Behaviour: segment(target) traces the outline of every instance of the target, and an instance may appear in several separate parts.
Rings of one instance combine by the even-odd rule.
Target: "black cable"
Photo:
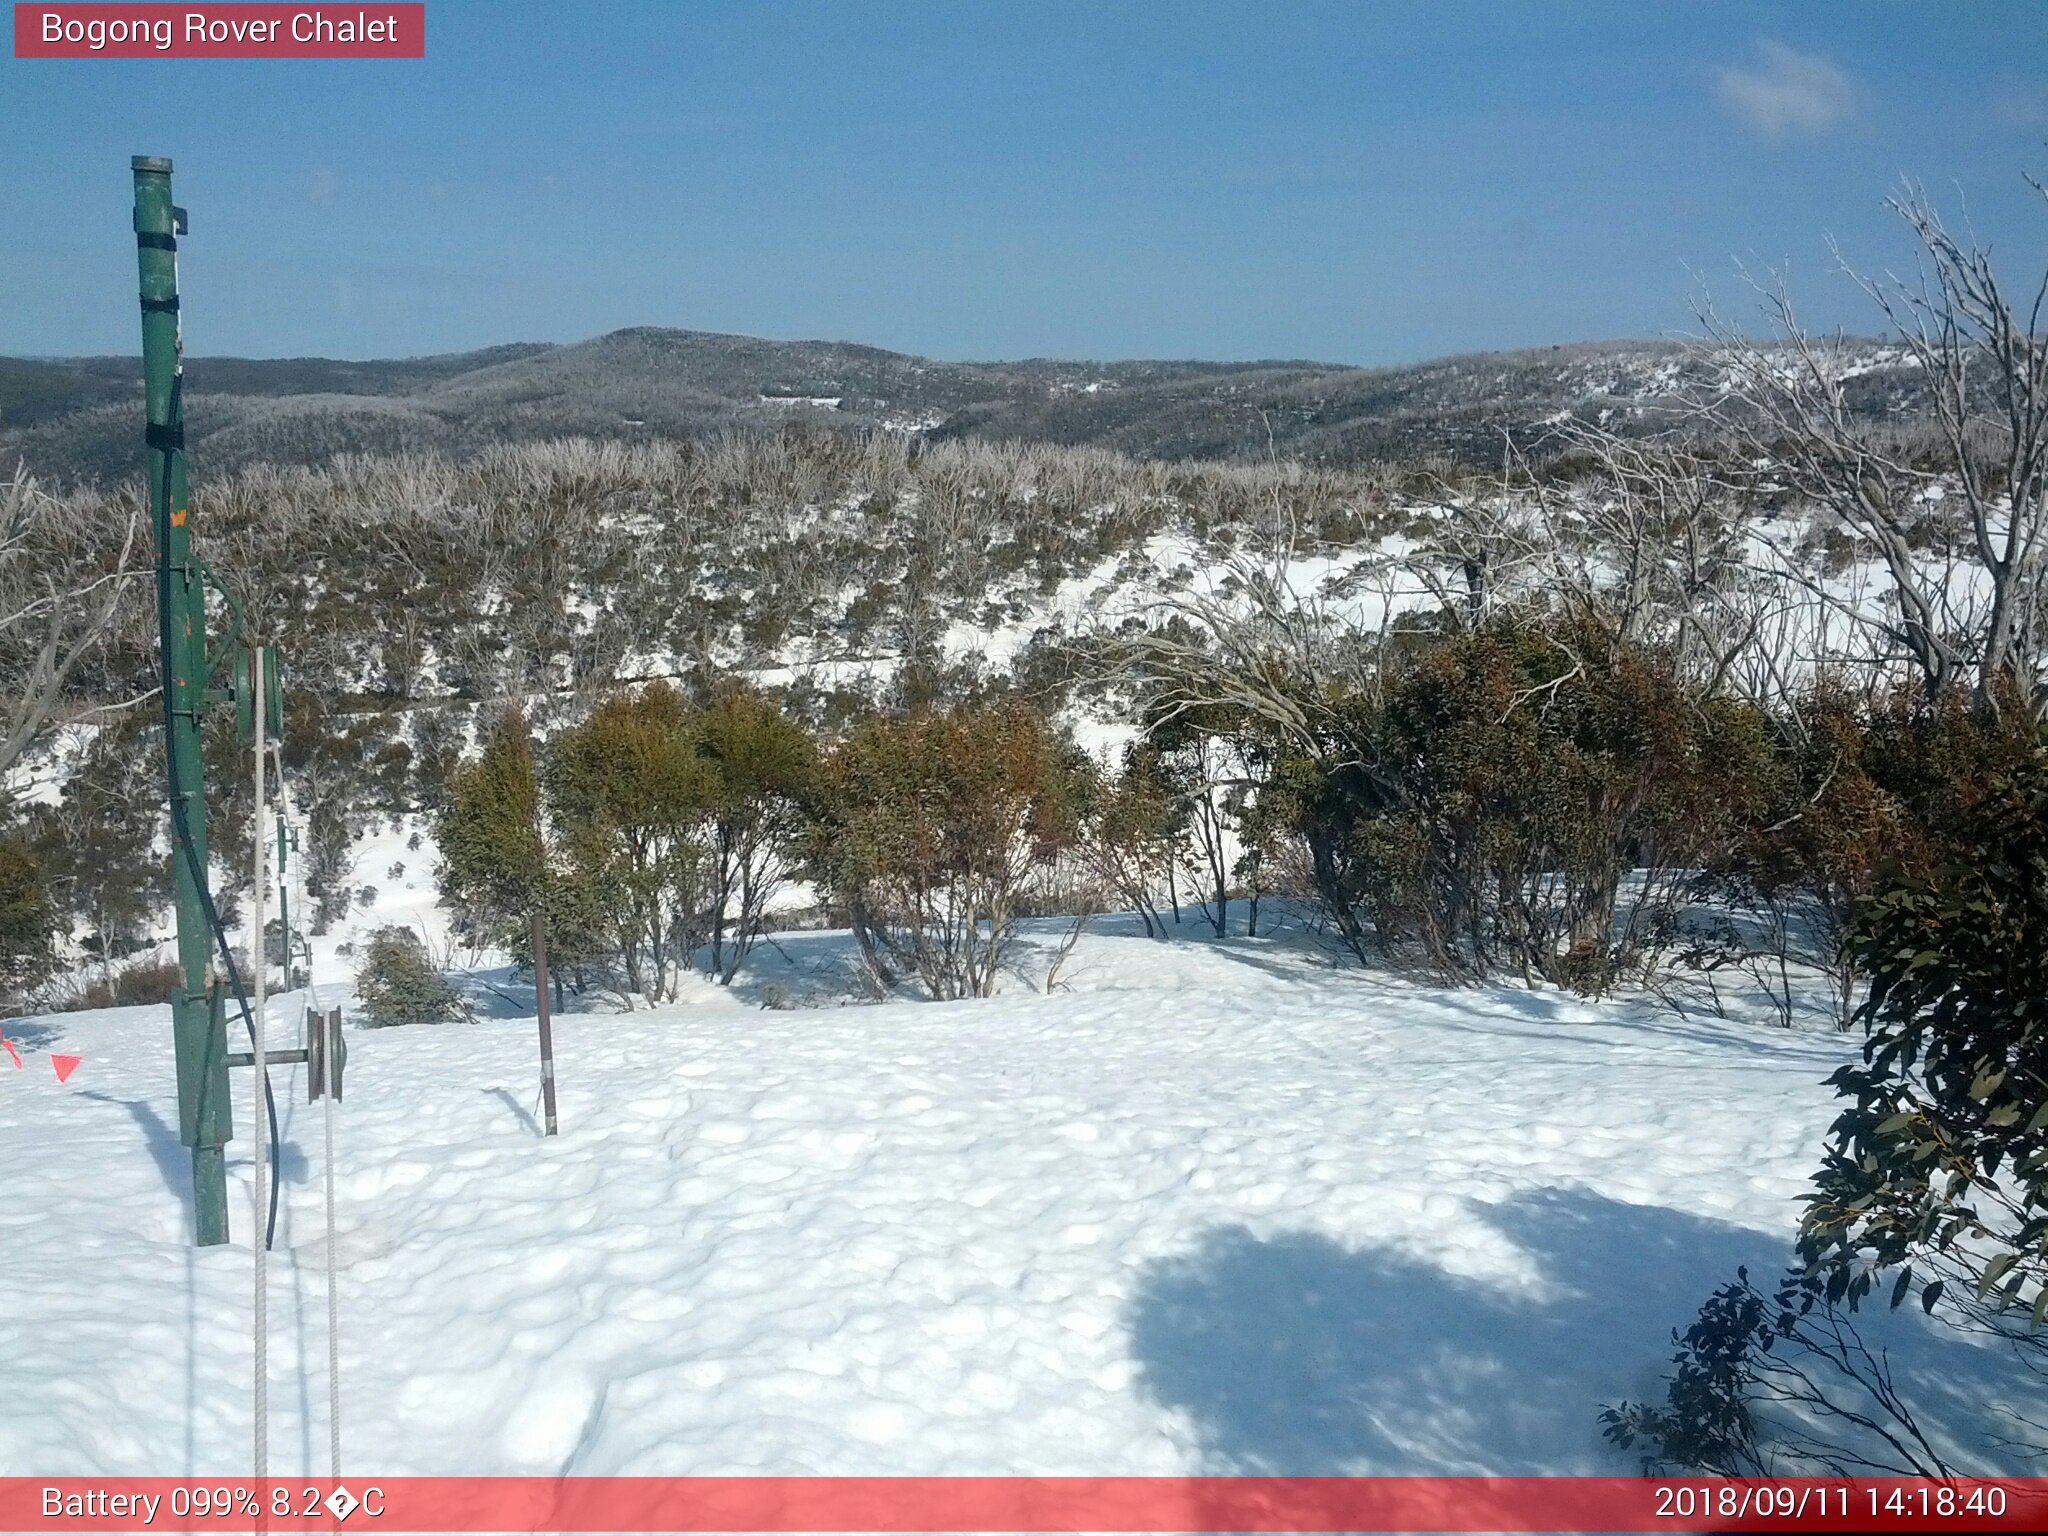
[[[164,484],[157,503],[163,510],[157,528],[157,573],[166,747],[167,800],[173,823],[174,841],[181,850],[222,958],[253,1049],[256,1035],[254,1019],[226,933],[190,835],[189,822],[177,788],[174,670],[172,659],[173,631],[169,611],[171,584],[168,517],[170,510],[170,453],[164,453]],[[275,1101],[267,1068],[261,1074],[265,1111],[270,1131],[271,1178],[264,1242],[266,1250],[273,1248],[279,1200],[280,1141]],[[173,381],[171,415],[176,418],[181,411],[182,369]],[[259,957],[264,935],[255,936]],[[206,679],[197,679],[202,690]]]

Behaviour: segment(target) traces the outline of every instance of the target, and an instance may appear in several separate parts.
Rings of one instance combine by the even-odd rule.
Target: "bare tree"
[[[1893,603],[1878,627],[1936,703],[1967,687],[1979,713],[1994,714],[2010,704],[2032,719],[2048,713],[2043,584],[2048,578],[2048,338],[2041,330],[2048,271],[2025,302],[2011,298],[1994,269],[1989,248],[1949,228],[1921,190],[1910,184],[1888,202],[1915,235],[1922,257],[1913,278],[1847,273],[1880,310],[1897,339],[1898,360],[1915,372],[1934,431],[1923,446],[1851,406],[1846,384],[1857,364],[1842,340],[1813,337],[1802,327],[1783,284],[1755,285],[1778,337],[1765,342],[1743,335],[1703,304],[1701,314],[1727,395],[1708,404],[1747,452],[1772,459],[1797,492],[1826,509],[1882,560]],[[1962,503],[1959,515],[1947,509],[1951,493]]]
[[[127,594],[141,512],[131,504],[114,548],[83,523],[103,510],[58,500],[43,493],[23,467],[18,466],[13,479],[0,489],[0,679],[0,775],[4,775],[28,748],[51,715],[83,661],[94,652],[113,623]]]

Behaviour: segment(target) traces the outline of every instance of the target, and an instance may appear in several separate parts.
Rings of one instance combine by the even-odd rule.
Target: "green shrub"
[[[708,819],[710,861],[708,976],[729,985],[766,926],[768,905],[792,875],[806,807],[814,802],[819,765],[813,739],[771,701],[753,692],[728,688],[697,717],[697,749],[715,774],[716,788]]]
[[[1503,627],[1436,639],[1389,668],[1376,692],[1336,704],[1333,738],[1317,760],[1298,756],[1281,764],[1277,784],[1309,846],[1317,889],[1347,939],[1451,979],[1480,979],[1501,969],[1593,991],[1645,964],[1671,939],[1691,872],[1723,856],[1768,797],[1771,759],[1767,724],[1757,711],[1686,687],[1665,656],[1608,643],[1592,630]]]
[[[1126,750],[1120,772],[1077,775],[1076,786],[1084,792],[1078,849],[1084,869],[1100,887],[1139,914],[1148,936],[1165,938],[1168,930],[1157,906],[1163,891],[1170,889],[1170,869],[1184,828],[1173,787],[1162,771],[1157,752],[1141,742]]]
[[[46,1005],[53,1011],[73,1011],[170,1003],[182,987],[183,969],[175,959],[138,961],[109,976],[77,981],[58,987]]]
[[[1841,1025],[1851,1027],[1860,977],[1851,932],[1858,914],[1886,875],[1925,874],[1969,840],[1968,819],[1994,783],[2025,767],[2032,750],[2031,730],[1975,715],[1960,705],[1932,711],[1907,692],[1870,703],[1823,685],[1797,704],[1796,714],[1776,720],[1767,792],[1743,833],[1710,870],[1708,884],[1727,903],[1762,920],[1788,954],[1831,973]]]
[[[24,828],[42,870],[57,929],[75,933],[85,953],[107,963],[132,953],[147,943],[170,898],[170,865],[158,841],[164,817],[161,759],[148,737],[148,710],[137,710],[118,716],[96,733],[55,801],[32,807]]]
[[[536,911],[546,914],[551,972],[577,978],[612,976],[620,990],[655,1000],[672,997],[682,970],[701,949],[707,976],[729,983],[765,928],[770,900],[789,878],[816,768],[816,745],[771,698],[725,686],[701,709],[665,682],[604,697],[583,721],[562,730],[537,754],[524,716],[509,711],[492,726],[479,756],[456,767],[436,819],[442,854],[438,884],[460,932],[473,943],[498,945],[530,964],[530,920]]]
[[[1074,758],[1041,716],[1022,706],[874,718],[854,731],[826,761],[810,836],[812,870],[844,910],[867,960],[886,987],[914,974],[937,999],[990,995],[995,989],[1032,881],[1047,873],[1074,838],[1077,768]]]
[[[1828,1279],[1829,1295],[1855,1302],[1890,1270],[1894,1305],[1906,1294],[1917,1263],[1933,1281],[1921,1294],[1928,1307],[1950,1279],[1998,1307],[2022,1304],[2036,1325],[2048,1317],[2048,760],[2040,759],[1991,785],[1967,813],[1951,854],[1926,873],[1896,872],[1865,906],[1852,943],[1871,990],[1859,1014],[1867,1032],[1861,1062],[1840,1068],[1829,1081],[1852,1104],[1837,1117],[1803,1223],[1802,1253]]]
[[[175,959],[136,962],[115,973],[112,990],[114,1006],[128,1006],[169,1003],[183,987],[183,968]]]
[[[1730,1477],[1785,1475],[1950,1477],[1954,1472],[1903,1392],[1885,1351],[1866,1342],[1844,1303],[1828,1296],[1822,1280],[1796,1269],[1783,1275],[1768,1295],[1740,1268],[1736,1280],[1715,1290],[1686,1329],[1672,1333],[1676,1349],[1663,1403],[1625,1402],[1605,1408],[1598,1417],[1606,1438],[1621,1448],[1641,1451],[1646,1473],[1701,1472]]]
[[[552,837],[550,921],[574,913],[580,931],[620,961],[627,989],[653,1002],[671,997],[698,944],[709,936],[714,857],[709,824],[721,791],[716,765],[700,751],[700,722],[682,695],[664,682],[605,698],[581,724],[562,731],[550,742],[541,783]]]
[[[531,736],[524,714],[515,708],[503,713],[488,732],[481,754],[454,767],[435,819],[441,861],[438,873],[439,891],[455,916],[456,927],[475,944],[514,944],[525,935],[533,912],[540,906],[548,873],[542,834],[539,787]]]
[[[1930,867],[1892,863],[1857,913],[1850,948],[1869,980],[1862,1061],[1839,1069],[1830,1082],[1849,1103],[1834,1122],[1801,1226],[1798,1267],[1766,1298],[1743,1273],[1713,1294],[1681,1335],[1664,1404],[1623,1403],[1601,1414],[1607,1436],[1624,1447],[1643,1446],[1651,1464],[1732,1475],[1764,1475],[1784,1470],[1939,1477],[1951,1474],[1880,1350],[1864,1343],[1852,1316],[1872,1294],[1896,1308],[1916,1293],[1922,1308],[2015,1349],[2037,1373],[2048,1373],[2048,1016],[2048,757],[1987,779],[1955,771],[1974,751],[1927,771],[1968,787],[1968,797],[1946,815],[1952,842]],[[2021,1447],[2040,1454],[2041,1422],[2015,1412]],[[1960,727],[1932,727],[1954,745]]]
[[[49,975],[52,963],[53,912],[41,869],[30,850],[17,842],[0,842],[0,1004],[15,1004]]]
[[[433,965],[419,937],[408,927],[388,926],[377,929],[368,940],[363,963],[356,975],[356,991],[371,1025],[384,1026],[446,1021],[462,1009],[461,995]]]

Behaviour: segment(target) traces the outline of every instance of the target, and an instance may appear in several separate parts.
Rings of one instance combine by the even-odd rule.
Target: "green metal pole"
[[[192,553],[182,420],[182,352],[176,246],[183,213],[172,205],[170,160],[138,156],[132,160],[146,387],[148,471],[160,579],[168,788],[172,811],[172,856],[182,985],[172,1004],[181,1138],[192,1149],[195,1235],[198,1245],[224,1244],[229,1237],[223,1148],[231,1135],[224,1013],[211,981],[211,939],[199,880],[207,866],[201,727],[207,667],[203,586]]]

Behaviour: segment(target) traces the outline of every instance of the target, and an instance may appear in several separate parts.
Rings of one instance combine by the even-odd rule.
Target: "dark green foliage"
[[[582,992],[596,966],[612,952],[597,873],[577,868],[551,854],[547,841],[534,743],[524,713],[512,707],[494,721],[478,759],[457,762],[437,803],[436,826],[442,861],[437,872],[440,894],[453,915],[455,930],[477,948],[500,945],[524,965],[532,966],[532,919],[537,912],[545,917],[551,977],[559,1003],[566,979]]]
[[[2033,753],[2032,731],[1974,716],[1958,705],[1930,711],[1911,693],[1896,694],[1871,704],[1822,688],[1800,703],[1798,729],[1781,722],[1778,750],[1780,766],[1771,801],[1759,812],[1764,824],[1743,840],[1738,864],[1766,889],[1806,888],[1847,926],[1857,905],[1874,890],[1882,873],[1925,872],[1970,831],[1972,810],[2002,779],[2025,769]]]
[[[1950,785],[1951,805],[1921,820],[1857,911],[1850,944],[1870,991],[1858,1014],[1867,1031],[1860,1062],[1839,1069],[1829,1081],[1850,1104],[1836,1118],[1807,1204],[1798,1247],[1805,1267],[1786,1276],[1769,1304],[1743,1276],[1715,1293],[1683,1336],[1665,1405],[1624,1404],[1601,1415],[1610,1438],[1625,1446],[1643,1442],[1659,1464],[1739,1475],[1767,1474],[1772,1444],[1823,1471],[1949,1475],[1890,1376],[1883,1353],[1864,1346],[1849,1317],[1874,1292],[1895,1309],[1916,1291],[1922,1308],[2004,1341],[2038,1362],[2048,1350],[2048,1263],[2048,784],[2048,757],[1988,776],[1970,770],[1988,757],[2012,761],[1988,734],[1955,723],[1924,719],[1914,728],[1929,748],[1914,771],[1897,762],[1871,778]],[[1822,1428],[1761,1427],[1760,1404],[1793,1405]],[[1882,758],[1882,728],[1857,765]]]
[[[457,767],[461,762],[466,711],[446,709],[418,709],[411,712],[407,729],[413,800],[427,814],[438,814],[446,808],[446,797]]]
[[[48,977],[52,962],[53,911],[41,869],[29,848],[18,841],[0,841],[0,1006],[18,1010],[26,994]]]
[[[96,979],[70,990],[60,991],[54,1006],[66,1011],[169,1003],[183,987],[183,968],[174,960],[137,961],[106,977]]]
[[[742,689],[724,688],[701,710],[666,682],[604,698],[583,722],[560,730],[538,754],[523,715],[509,711],[494,724],[478,757],[455,768],[437,822],[443,858],[438,881],[463,933],[477,946],[498,944],[527,960],[532,913],[547,915],[551,966],[583,982],[616,964],[621,988],[652,1000],[673,996],[681,971],[701,947],[708,976],[729,984],[766,926],[769,900],[787,881],[816,775],[816,750],[808,734],[772,701]]]
[[[460,764],[451,772],[436,824],[442,862],[439,872],[440,893],[455,913],[457,927],[476,943],[511,944],[523,938],[533,913],[542,907],[548,873],[541,821],[540,793],[530,732],[523,713],[508,708],[493,725],[478,759]]]
[[[1726,1476],[1760,1476],[1768,1469],[1758,1447],[1758,1433],[1751,1399],[1760,1357],[1770,1352],[1778,1339],[1775,1316],[1766,1299],[1749,1282],[1746,1270],[1739,1270],[1738,1281],[1716,1290],[1691,1325],[1671,1337],[1678,1347],[1664,1405],[1626,1403],[1604,1409],[1599,1417],[1605,1437],[1623,1449],[1644,1448],[1650,1466],[1714,1472]]]
[[[989,996],[995,989],[1032,881],[1050,869],[1075,836],[1077,785],[1075,761],[1042,717],[1024,706],[874,718],[856,729],[826,760],[809,847],[813,871],[845,912],[868,961],[886,987],[914,974],[934,997]]]
[[[1165,938],[1168,931],[1157,904],[1170,885],[1170,870],[1180,846],[1183,827],[1179,801],[1154,749],[1140,742],[1126,751],[1120,772],[1076,774],[1076,787],[1086,794],[1079,819],[1079,853],[1089,871],[1100,886],[1139,914],[1149,936]]]
[[[1844,1306],[1814,1277],[1797,1271],[1785,1274],[1768,1297],[1738,1268],[1737,1279],[1715,1290],[1688,1328],[1673,1333],[1675,1367],[1662,1404],[1627,1402],[1604,1409],[1599,1416],[1605,1437],[1623,1449],[1641,1449],[1647,1472],[1704,1472],[1731,1477],[1758,1477],[1780,1473],[1946,1477],[1953,1471],[1925,1434],[1896,1383],[1883,1352],[1867,1346]]]
[[[368,940],[355,985],[367,1019],[373,1026],[387,1026],[448,1021],[462,1009],[461,995],[433,965],[420,939],[409,927],[387,926],[377,929]]]
[[[709,975],[729,985],[766,925],[768,902],[787,881],[808,806],[814,802],[819,768],[817,750],[810,736],[767,698],[741,689],[727,689],[699,715],[696,747],[716,776],[716,791],[709,815],[711,858]]]
[[[1959,706],[1930,711],[1908,692],[1869,703],[1824,686],[1797,703],[1796,715],[1775,720],[1764,798],[1742,834],[1710,868],[1699,890],[1763,921],[1789,956],[1832,972],[1841,1024],[1850,1026],[1859,975],[1850,928],[1885,873],[1926,872],[1954,849],[1972,809],[2000,777],[2024,768],[2032,750],[2030,730],[1976,716]],[[1724,931],[1715,942],[1724,955],[1757,942]],[[1717,958],[1703,945],[1691,958],[1712,965]]]
[[[1997,1305],[2030,1304],[2036,1324],[2048,1310],[2048,956],[2048,763],[2037,757],[2026,769],[1993,781],[1961,816],[1958,838],[1945,857],[1924,873],[1897,872],[1867,903],[1852,940],[1870,991],[1859,1015],[1867,1031],[1861,1062],[1840,1069],[1830,1081],[1850,1104],[1835,1121],[1802,1228],[1801,1250],[1835,1297],[1855,1303],[1873,1287],[1879,1272],[1920,1262],[1943,1274],[1959,1266],[1975,1292]]]
[[[334,923],[344,919],[354,902],[355,890],[350,881],[355,862],[352,832],[342,807],[331,801],[314,805],[307,814],[307,839],[303,851],[305,886],[313,902],[310,930],[313,935],[324,935]]]
[[[1771,748],[1757,712],[1686,689],[1662,656],[1610,645],[1594,632],[1503,627],[1436,640],[1384,679],[1378,697],[1359,696],[1337,707],[1335,738],[1319,761],[1294,754],[1279,765],[1278,786],[1308,844],[1317,888],[1347,939],[1452,978],[1482,978],[1499,969],[1597,991],[1669,943],[1680,875],[1722,856],[1767,797]]]
[[[58,922],[77,935],[85,952],[108,968],[152,938],[154,925],[168,909],[171,873],[163,841],[166,829],[160,724],[151,723],[145,711],[132,711],[113,720],[96,733],[55,804],[36,806],[27,820],[27,830],[44,870]]]
[[[700,753],[696,722],[685,698],[664,682],[605,699],[581,725],[562,731],[549,745],[543,791],[566,882],[576,892],[575,909],[599,914],[609,951],[619,955],[628,989],[653,1001],[672,996],[675,979],[707,932],[712,856],[704,824],[718,803],[719,783],[715,767]]]

